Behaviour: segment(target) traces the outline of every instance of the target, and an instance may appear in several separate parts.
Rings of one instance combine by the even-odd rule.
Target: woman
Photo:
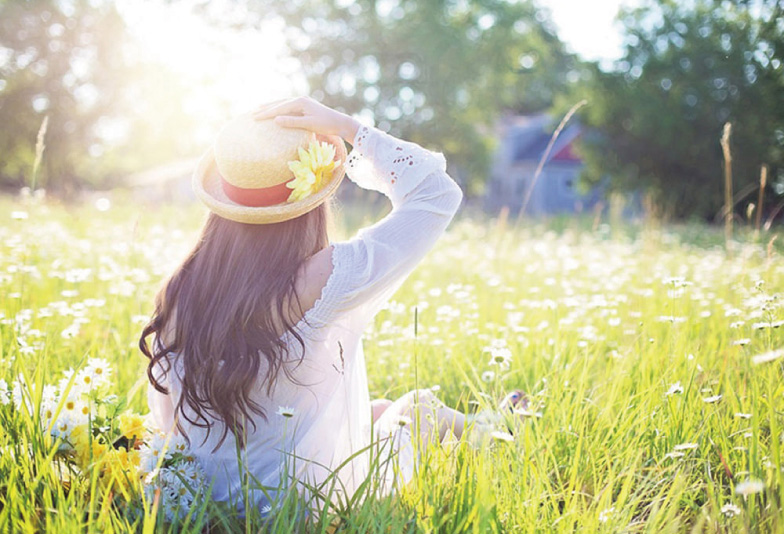
[[[312,497],[333,481],[330,500],[349,498],[368,476],[370,459],[382,457],[371,442],[395,449],[396,469],[387,469],[379,488],[382,493],[411,478],[415,456],[409,428],[417,428],[425,440],[443,437],[449,428],[460,438],[466,416],[441,404],[428,389],[411,392],[394,402],[369,400],[361,332],[445,230],[461,203],[462,192],[445,171],[445,157],[362,124],[307,97],[275,102],[228,124],[201,162],[194,176],[194,190],[211,211],[198,244],[158,294],[154,316],[143,332],[139,345],[149,359],[149,404],[154,419],[161,429],[184,433],[210,480],[214,500],[232,500],[242,510],[246,502],[267,510],[287,483]],[[394,206],[386,217],[344,242],[330,243],[327,235],[328,201],[345,174],[360,187],[383,192]],[[347,157],[344,140],[354,147]],[[152,348],[145,341],[154,334]]]

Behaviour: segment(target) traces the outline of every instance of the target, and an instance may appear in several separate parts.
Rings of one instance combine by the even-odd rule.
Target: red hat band
[[[220,174],[220,180],[223,190],[229,199],[236,203],[250,207],[265,207],[280,204],[285,202],[291,194],[292,190],[286,186],[287,181],[274,186],[263,188],[241,188],[233,185],[228,182]]]

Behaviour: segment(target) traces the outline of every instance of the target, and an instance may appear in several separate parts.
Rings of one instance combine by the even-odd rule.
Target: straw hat
[[[193,189],[197,196],[211,211],[224,218],[243,223],[258,224],[271,224],[298,217],[315,208],[329,198],[337,189],[345,174],[346,148],[341,138],[335,135],[323,136],[301,129],[280,127],[272,119],[256,121],[251,114],[245,114],[231,121],[221,130],[212,148],[207,151],[199,162],[193,176]],[[296,178],[289,166],[290,162],[300,161],[299,149],[307,150],[312,141],[331,143],[335,148],[335,165],[330,177],[326,172],[322,186],[301,199],[288,201],[293,188],[285,186]]]

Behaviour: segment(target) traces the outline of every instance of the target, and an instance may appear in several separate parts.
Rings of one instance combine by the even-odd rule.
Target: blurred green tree
[[[85,1],[63,2],[41,0],[36,2],[10,1],[0,3],[0,123],[3,127],[0,131],[0,180],[2,184],[19,186],[29,182],[33,164],[36,136],[44,116],[49,115],[40,183],[57,189],[66,190],[73,188],[85,174],[84,164],[99,148],[99,121],[106,116],[116,100],[122,81],[117,74],[124,32],[124,24],[111,3],[96,4]]]
[[[17,188],[31,183],[37,134],[45,116],[49,117],[43,158],[38,185],[65,195],[87,184],[107,186],[117,183],[130,172],[167,161],[176,156],[193,153],[192,138],[176,133],[174,125],[183,132],[193,127],[193,118],[186,115],[178,104],[184,91],[177,77],[163,66],[136,58],[133,42],[113,2],[108,0],[38,1],[11,0],[0,3],[0,167],[0,186]]]
[[[448,156],[452,170],[466,184],[477,190],[487,175],[494,144],[493,125],[503,111],[534,112],[549,108],[556,94],[574,79],[576,59],[565,51],[544,11],[536,8],[531,1],[481,0],[436,0],[423,2],[410,0],[297,0],[288,2],[250,1],[257,13],[281,15],[289,28],[289,43],[293,54],[303,65],[314,98],[343,111],[371,116],[380,128],[426,146],[437,146]]]
[[[581,150],[587,162],[585,178],[594,183],[609,175],[614,188],[649,192],[661,211],[674,218],[698,217],[713,220],[723,209],[723,163],[720,142],[724,122],[732,122],[732,168],[737,200],[751,201],[759,179],[760,166],[766,162],[779,182],[784,181],[784,47],[783,2],[771,0],[733,2],[717,0],[696,0],[689,2],[658,0],[619,15],[625,26],[626,53],[612,71],[604,72],[596,65],[589,67],[589,81],[576,91],[591,103],[581,111],[582,120],[600,134],[585,137]]]

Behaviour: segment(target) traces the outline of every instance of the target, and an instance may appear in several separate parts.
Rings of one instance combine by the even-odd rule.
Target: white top
[[[335,469],[339,481],[331,498],[349,498],[368,475],[369,458],[378,452],[368,453],[372,443],[370,399],[361,337],[364,329],[444,232],[462,201],[462,191],[446,173],[446,162],[442,154],[431,152],[413,143],[399,140],[377,129],[360,126],[346,164],[348,178],[362,188],[379,191],[391,199],[392,211],[376,224],[365,228],[350,240],[331,244],[333,269],[319,298],[296,326],[305,340],[305,357],[292,373],[298,385],[281,374],[270,398],[260,386],[254,399],[267,414],[268,422],[254,414],[256,432],[248,435],[246,448],[241,452],[244,468],[251,477],[248,500],[264,510],[271,504],[267,494],[252,487],[262,485],[272,497],[282,480],[298,481],[299,490],[304,493],[302,481],[316,486],[328,480]],[[235,441],[231,432],[216,453],[212,451],[223,429],[218,421],[204,444],[205,430],[180,421],[209,480],[214,478],[212,498],[219,501],[230,500],[244,510],[244,496]],[[153,422],[163,429],[172,428],[173,410],[182,391],[176,374],[182,372],[175,356],[173,370],[165,379],[172,399],[149,386],[148,401]],[[395,429],[374,426],[376,438],[388,437]],[[391,491],[389,470],[381,482],[380,493]],[[291,357],[298,361],[301,355],[299,343],[293,342]],[[277,413],[281,407],[294,409],[291,419]],[[397,481],[407,482],[412,472],[408,468]],[[400,440],[382,440],[400,449]]]

